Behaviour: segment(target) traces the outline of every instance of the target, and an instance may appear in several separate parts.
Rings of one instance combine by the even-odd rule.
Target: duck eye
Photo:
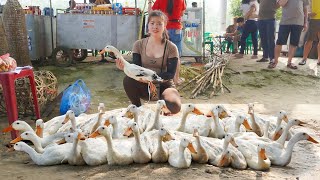
[[[103,126],[102,129],[105,129]]]
[[[191,107],[191,105],[188,105],[188,107]]]
[[[19,122],[16,124],[21,124]]]
[[[28,133],[25,133],[25,135],[28,135]]]
[[[303,135],[306,135],[306,133],[303,133]]]
[[[68,137],[71,137],[69,134]]]

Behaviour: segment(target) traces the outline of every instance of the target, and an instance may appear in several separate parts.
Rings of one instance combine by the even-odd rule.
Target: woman
[[[242,0],[241,9],[243,13],[243,15],[246,20],[240,42],[241,46],[240,53],[235,55],[238,58],[243,58],[246,45],[246,40],[250,33],[251,34],[253,47],[254,55],[250,58],[255,59],[259,58],[258,57],[257,55],[258,51],[258,28],[257,24],[259,9],[259,5],[257,1],[258,0]]]
[[[175,88],[173,81],[174,76],[176,72],[179,55],[176,45],[169,41],[167,32],[166,28],[167,22],[167,18],[165,14],[160,11],[150,11],[148,19],[148,32],[150,36],[146,38],[139,40],[134,43],[133,50],[133,63],[146,68],[156,71],[159,76],[165,80],[163,83],[159,84],[159,91],[160,99],[164,99],[168,108],[173,115],[179,112],[181,108],[181,103],[180,96],[178,92]],[[149,100],[148,86],[147,82],[137,81],[133,79],[126,76],[123,81],[125,91],[131,102],[137,106],[141,106],[141,102],[140,99]],[[123,65],[120,60],[116,60],[116,64],[119,69],[123,71]]]
[[[181,57],[182,51],[182,29],[181,18],[183,15],[186,8],[186,4],[185,0],[156,0],[152,6],[152,0],[148,0],[148,6],[149,14],[151,10],[159,10],[163,12],[167,15],[168,19],[168,22],[166,26],[167,29],[169,34],[169,40],[173,42],[177,47],[179,52],[179,57]],[[177,72],[174,78],[174,82],[177,84],[181,84],[183,81],[179,77],[180,64],[180,60],[179,59],[178,65]]]

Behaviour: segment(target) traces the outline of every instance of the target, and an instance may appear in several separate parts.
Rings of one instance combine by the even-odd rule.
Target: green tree
[[[241,0],[231,0],[230,9],[230,14],[234,17],[240,17],[242,16],[242,12],[240,8],[241,4]]]

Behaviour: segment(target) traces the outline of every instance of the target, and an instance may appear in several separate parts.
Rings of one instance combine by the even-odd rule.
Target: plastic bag
[[[86,85],[83,80],[80,79],[76,81],[63,92],[63,94],[60,105],[60,115],[64,114],[69,110],[73,110],[76,116],[80,115],[82,113],[86,112],[89,107],[91,99],[91,95],[90,91]]]
[[[11,71],[16,69],[17,65],[16,61],[14,61],[16,60],[12,58],[8,52],[7,54],[0,56],[0,72],[6,72]]]

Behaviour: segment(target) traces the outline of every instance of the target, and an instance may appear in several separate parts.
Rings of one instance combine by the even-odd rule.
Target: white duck
[[[63,114],[65,115],[58,116],[53,118],[45,123],[44,124],[44,136],[54,134],[65,124],[61,123],[65,120],[67,114]]]
[[[210,137],[221,139],[224,138],[225,134],[224,128],[221,126],[219,116],[219,110],[218,106],[216,106],[210,110],[207,116],[213,118],[214,126],[212,130],[209,134],[209,138]]]
[[[222,163],[220,162],[223,158],[224,160],[229,159],[222,156],[227,153],[230,142],[234,147],[238,147],[238,145],[236,144],[232,135],[227,133],[228,134],[225,134],[223,142],[222,140],[214,139],[206,139],[207,143],[207,144],[209,147],[208,151],[209,155],[209,164],[216,165],[216,166],[228,165],[229,165],[231,161],[227,162]],[[230,153],[229,155],[231,155]]]
[[[275,127],[271,127],[271,128],[273,131],[271,138],[271,139],[275,141],[276,140],[279,138],[280,138],[281,134],[282,134],[281,127],[282,120],[286,122],[287,124],[288,122],[288,118],[287,113],[283,110],[282,110],[277,113],[277,118],[276,125]]]
[[[101,165],[107,163],[107,156],[108,148],[107,144],[103,139],[99,138],[89,138],[80,142],[81,152],[81,154],[86,164],[90,165],[91,166]]]
[[[91,132],[90,130],[90,134],[96,131],[98,127],[102,124],[102,115],[104,114],[104,110],[105,106],[104,103],[99,103],[98,107],[98,111],[97,120],[92,127]]]
[[[144,132],[145,129],[142,127],[144,127],[142,119],[143,118],[139,118],[139,110],[137,106],[132,104],[131,105],[130,104],[125,112],[124,117],[131,119],[133,118],[134,119],[134,123],[135,121],[139,127],[139,129],[140,133]]]
[[[254,112],[254,105],[253,103],[249,103],[248,106],[248,114],[250,115],[251,119],[251,123],[252,131],[256,133],[259,137],[262,137],[263,136],[263,132],[256,120],[256,116]]]
[[[106,139],[108,148],[107,153],[108,164],[111,165],[128,165],[133,163],[133,159],[132,156],[131,151],[125,150],[132,147],[122,146],[125,144],[120,144],[120,147],[118,144],[120,143],[116,143],[115,146],[110,132],[110,128],[109,128],[106,126],[100,126],[94,133],[90,135],[91,138],[95,137],[99,135],[103,135]],[[126,142],[128,140],[126,139],[122,139],[122,141]],[[130,144],[131,145],[130,143],[126,143],[126,145]]]
[[[119,138],[123,138],[124,137],[123,135],[125,132],[126,127],[127,129],[127,125],[124,123],[119,124],[118,122],[118,118],[114,115],[113,115],[106,117],[104,121],[104,125],[108,127],[111,123],[112,129],[112,138],[119,139]]]
[[[10,142],[12,144],[13,144],[20,141],[25,140],[29,140],[34,144],[35,148],[35,149],[38,153],[42,153],[46,150],[44,148],[48,146],[48,145],[64,138],[65,133],[59,133],[52,135],[44,137],[46,138],[41,138],[36,135],[33,131],[27,131],[23,133],[15,139]]]
[[[174,140],[170,133],[163,127],[161,127],[158,131],[157,146],[154,146],[152,151],[151,158],[154,163],[164,163],[168,161],[169,153],[168,147],[167,144],[162,143],[164,142]]]
[[[37,136],[40,136],[38,137],[43,138],[44,122],[42,119],[38,119],[37,121],[36,119],[36,131],[35,131]]]
[[[276,142],[283,146],[284,146],[286,140],[288,136],[290,128],[295,125],[303,126],[301,125],[305,124],[307,124],[297,119],[292,119],[291,121],[290,119],[286,126],[284,130],[283,131],[283,132],[278,140],[276,140]]]
[[[177,131],[186,132],[186,126],[187,116],[191,113],[193,113],[197,115],[205,115],[197,108],[196,108],[194,104],[186,104],[182,115],[181,121],[178,128],[177,127]],[[192,134],[193,128],[192,131],[188,131],[189,133],[191,132]],[[197,122],[196,122],[194,123],[199,123]],[[191,130],[191,127],[190,128]]]
[[[194,153],[190,154],[192,155],[192,160],[198,163],[207,163],[209,159],[208,153],[207,152],[204,146],[202,141],[201,141],[198,129],[200,127],[196,127],[195,129],[194,127],[194,131],[193,135],[196,139],[196,149],[197,153],[196,154]]]
[[[159,77],[155,71],[139,66],[135,64],[131,64],[125,60],[119,51],[119,50],[112,46],[108,45],[99,53],[102,54],[106,52],[113,52],[116,58],[120,59],[124,66],[123,70],[125,74],[129,77],[134,79],[138,81],[143,80],[143,81],[147,81],[150,87],[151,92],[155,92],[157,90],[156,89],[155,85],[151,82],[156,81],[162,82],[164,80],[160,77]]]
[[[66,124],[70,119],[71,123],[72,131],[75,131],[77,128],[77,124],[75,114],[72,110],[68,110],[64,119],[62,123],[63,125]],[[68,130],[71,128],[67,128]]]
[[[152,124],[146,128],[146,132],[150,131],[154,129],[159,130],[163,125],[160,119],[160,115],[161,111],[165,111],[167,110],[168,112],[168,107],[167,109],[166,104],[164,100],[158,100],[156,104],[156,109],[155,116],[154,120]]]
[[[67,154],[63,162],[67,161],[70,165],[85,165],[86,163],[83,158],[81,154],[81,146],[79,146],[79,140],[85,140],[85,139],[84,135],[80,131],[76,129],[74,133],[73,134],[73,140],[72,147]]]
[[[5,133],[7,132],[11,132],[9,131],[15,130],[23,132],[28,131],[32,131],[36,133],[36,134],[40,134],[42,130],[40,129],[41,127],[40,125],[38,128],[37,127],[35,132],[30,125],[26,122],[21,120],[17,120],[15,121],[11,124],[11,125],[1,131]]]
[[[242,131],[240,132],[245,132],[245,129],[250,130],[252,130],[251,126],[249,124],[247,119],[244,115],[238,114],[236,117],[236,119],[232,118],[231,118],[226,121],[225,130],[228,133],[234,133],[238,132]],[[240,131],[240,128],[241,124],[243,124],[245,128],[244,130],[243,127]]]
[[[284,148],[277,143],[278,142],[265,143],[266,147],[266,152],[268,155],[270,159],[272,164],[280,166],[285,166],[289,164],[290,163],[293,151],[294,145],[298,142],[302,140],[306,140],[317,144],[320,143],[306,133],[302,132],[298,132],[290,139],[286,147],[287,148]],[[256,145],[259,143],[263,143],[263,142],[255,140],[249,140],[249,142]]]
[[[270,169],[271,163],[270,159],[266,156],[265,145],[263,144],[258,144],[257,146],[250,143],[246,142],[243,140],[238,140],[237,142],[238,146],[239,144],[238,149],[241,151],[247,162],[248,167],[249,167],[254,170],[258,170],[263,171]]]
[[[24,142],[17,142],[16,144],[15,142],[14,149],[17,151],[22,151],[27,153],[35,164],[40,165],[46,165],[44,166],[53,165],[57,165],[63,163],[63,161],[65,158],[68,151],[69,150],[71,149],[71,144],[67,144],[58,146],[54,146],[49,149],[48,149],[43,153],[38,153],[32,148]]]
[[[132,156],[135,163],[141,163],[139,164],[148,163],[151,159],[151,155],[145,141],[141,141],[140,136],[139,128],[137,123],[135,122],[133,122],[128,124],[129,126],[127,130],[124,135],[126,136],[130,136],[133,131],[135,142],[133,145],[132,149]],[[143,142],[145,143],[142,143]]]
[[[185,138],[181,138],[180,142],[176,140],[177,141],[175,141],[169,145],[169,157],[168,161],[171,166],[179,168],[188,168],[191,164],[192,157],[190,153],[197,153],[193,146],[192,142],[189,139]],[[187,151],[186,150],[187,147],[190,151],[191,152]]]

